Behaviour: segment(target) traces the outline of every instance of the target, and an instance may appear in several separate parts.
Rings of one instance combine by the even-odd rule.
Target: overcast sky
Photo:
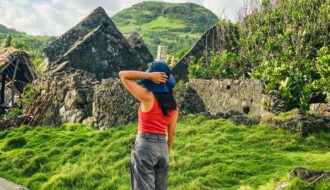
[[[8,27],[34,35],[60,35],[68,30],[85,17],[98,6],[102,6],[107,12],[111,16],[123,9],[132,6],[132,5],[143,1],[144,0],[0,0],[0,24],[3,24]],[[224,12],[225,16],[230,19],[235,20],[237,10],[244,4],[244,0],[157,0],[157,1],[181,3],[186,2],[191,2],[202,5],[212,11],[219,16]]]

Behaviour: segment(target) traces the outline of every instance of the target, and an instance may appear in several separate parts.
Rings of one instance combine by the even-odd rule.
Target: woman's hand
[[[156,84],[165,83],[166,83],[167,79],[167,77],[166,73],[162,72],[150,72],[152,73],[148,73],[150,77],[150,80]]]

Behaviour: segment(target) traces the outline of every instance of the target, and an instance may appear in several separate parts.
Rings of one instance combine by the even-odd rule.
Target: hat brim
[[[149,90],[153,92],[168,92],[173,89],[176,83],[176,81],[173,75],[171,73],[166,83],[160,84],[153,83],[151,80],[147,79],[145,79],[141,80],[141,83]]]

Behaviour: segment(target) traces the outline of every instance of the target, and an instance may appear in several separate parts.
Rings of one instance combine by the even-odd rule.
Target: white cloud
[[[236,20],[237,18],[237,11],[244,5],[244,1],[242,0],[212,0],[214,1],[209,0],[205,0],[203,3],[204,6],[208,8],[213,12],[219,17],[224,17],[228,18],[232,20]]]
[[[0,0],[0,24],[4,24],[8,27],[34,35],[61,35],[75,25],[97,7],[100,6],[104,8],[110,16],[125,8],[132,6],[132,5],[144,1],[142,0]],[[222,11],[225,10],[224,14],[231,19],[235,21],[237,9],[243,5],[243,0],[156,0],[161,1],[178,3],[191,2],[202,5],[209,9],[219,16]]]

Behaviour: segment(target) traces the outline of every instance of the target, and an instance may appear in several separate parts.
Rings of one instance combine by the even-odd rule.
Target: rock
[[[28,189],[20,185],[14,183],[6,179],[0,177],[0,189],[5,190],[28,190]]]
[[[322,131],[326,132],[330,132],[330,118],[326,116],[317,114],[310,114],[302,115],[304,114],[300,114],[288,120],[283,121],[274,119],[268,121],[267,124],[272,127],[275,128],[279,128],[287,130],[293,133],[298,133],[302,135],[303,136],[307,136],[313,133],[319,132]]]
[[[88,125],[92,127],[96,127],[94,126],[95,120],[95,118],[93,117],[89,117],[87,118],[82,121],[82,124]]]
[[[204,112],[206,111],[200,113],[200,115],[202,115],[208,118],[211,118],[211,114],[208,112]]]
[[[281,190],[285,188],[285,187],[289,185],[289,183],[288,182],[284,182],[282,183],[274,189],[277,190]]]
[[[313,103],[315,104],[311,104],[310,107],[310,111],[318,113],[322,113],[326,115],[330,116],[330,103]]]
[[[300,167],[296,167],[298,168],[294,168],[290,173],[290,177],[292,178],[299,177],[300,179],[308,181],[312,183],[315,183],[322,180],[326,179],[330,179],[330,172],[326,172],[321,170],[313,170]]]
[[[260,117],[256,116],[257,117],[249,117],[245,115],[235,115],[230,118],[231,122],[232,121],[237,125],[241,124],[249,126],[251,125],[255,125],[260,123]]]

